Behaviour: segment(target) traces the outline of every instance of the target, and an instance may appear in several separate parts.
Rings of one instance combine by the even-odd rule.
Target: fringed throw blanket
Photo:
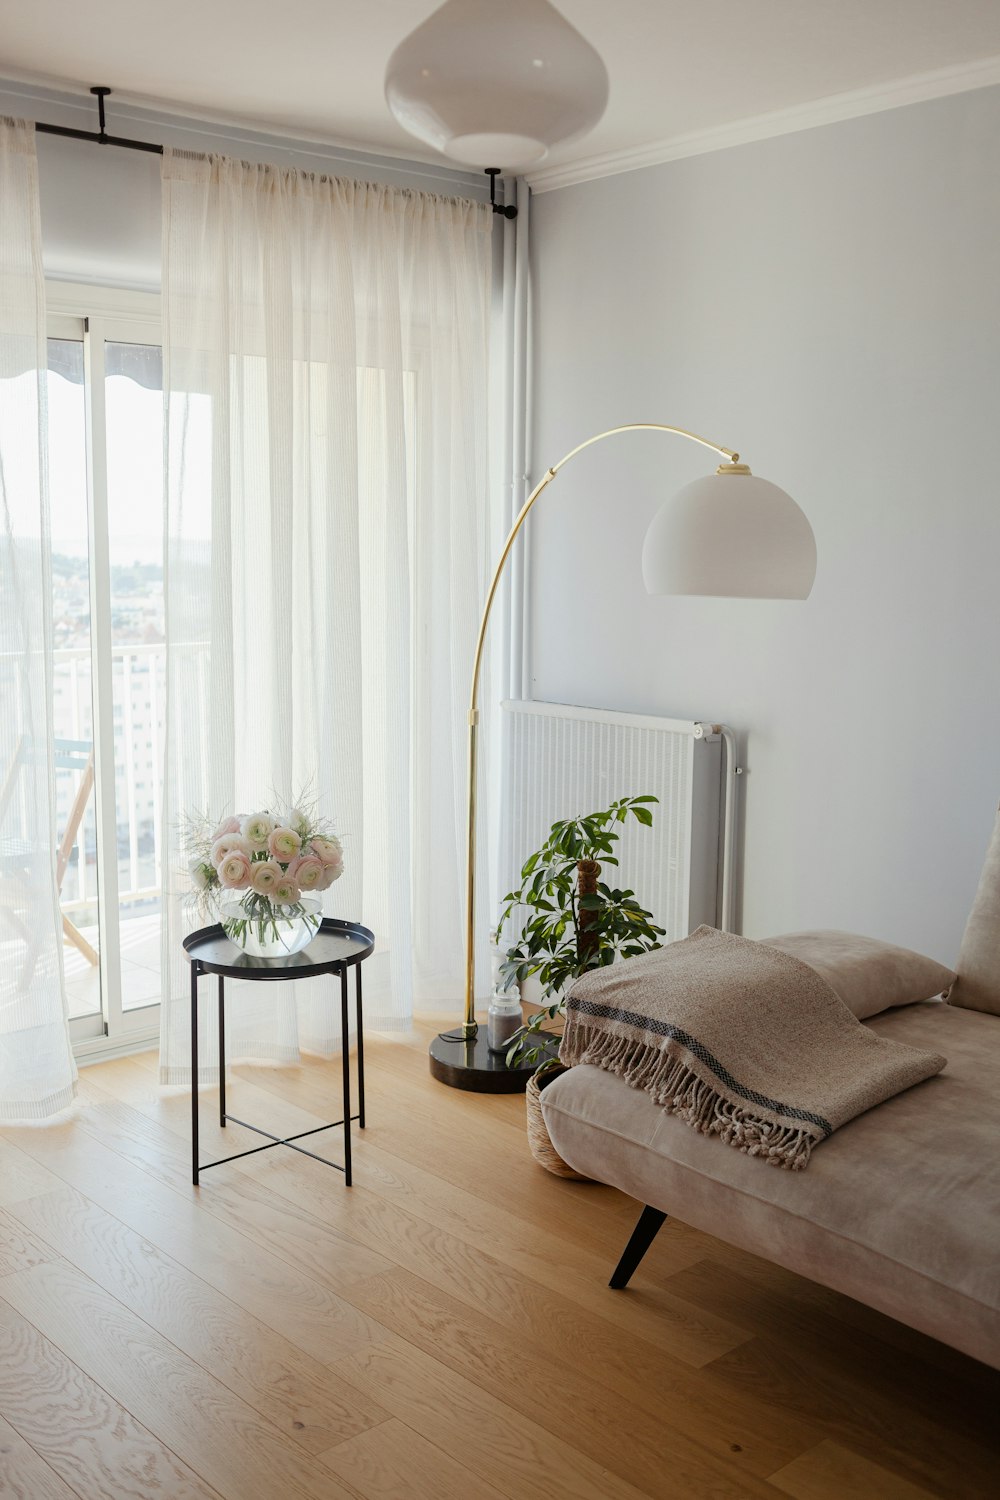
[[[646,955],[584,974],[574,985],[566,1001],[566,1027],[559,1055],[565,1064],[590,1063],[621,1076],[692,1127],[782,1168],[801,1169],[807,1167],[812,1147],[852,1118],[943,1069],[946,1059],[877,1036],[858,1021],[822,977],[802,961],[767,945],[702,926],[687,938]]]

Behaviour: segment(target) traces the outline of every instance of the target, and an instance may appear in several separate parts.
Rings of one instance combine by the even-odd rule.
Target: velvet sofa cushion
[[[953,1005],[1000,1015],[1000,816],[994,828],[977,891],[962,941],[957,967],[958,975],[948,997]]]
[[[957,976],[935,960],[910,950],[868,937],[835,930],[817,930],[782,935],[764,940],[768,945],[796,957],[822,976],[858,1019],[864,1020],[891,1008],[931,999],[947,991]],[[1000,884],[998,880],[998,904],[1000,900]]]

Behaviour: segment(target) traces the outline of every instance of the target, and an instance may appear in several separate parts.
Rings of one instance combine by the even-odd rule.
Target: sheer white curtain
[[[478,615],[494,538],[488,518],[487,399],[492,214],[481,204],[168,150],[164,157],[164,383],[167,405],[167,735],[164,828],[173,832],[164,927],[161,1080],[189,1081],[188,974],[179,943],[193,921],[181,904],[187,882],[175,835],[184,812],[201,808],[219,815],[267,806],[272,792],[292,796],[305,785],[344,836],[346,872],[326,895],[326,913],[363,921],[377,933],[376,955],[365,966],[366,1025],[406,1026],[415,999],[461,995],[466,696]],[[301,1049],[327,1054],[339,1049],[339,1011],[331,982],[235,986],[227,1021],[227,1055],[295,1061]],[[205,1005],[206,1080],[214,1075],[214,1029]]]
[[[0,1121],[44,1118],[71,1103],[76,1073],[70,1044],[62,980],[62,929],[54,875],[55,831],[52,731],[52,603],[49,510],[46,476],[46,335],[37,167],[33,125],[0,117]]]

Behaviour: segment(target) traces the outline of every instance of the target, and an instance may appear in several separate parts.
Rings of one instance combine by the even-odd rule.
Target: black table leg
[[[197,962],[193,961],[191,965],[191,1088],[192,1110],[192,1179],[195,1186],[199,1186],[199,1136],[198,1083],[199,1068],[198,1057],[198,976],[199,970]]]
[[[351,1143],[351,1102],[349,1039],[348,994],[346,966],[342,965],[340,971],[343,1102],[344,1145],[345,1167],[345,1183],[349,1186],[352,1182]]]
[[[219,1060],[219,1092],[220,1126],[226,1128],[226,1093],[225,1028],[224,985],[224,979],[221,973],[218,977],[218,1038]]]
[[[357,1037],[357,1062],[359,1105],[359,1129],[365,1129],[364,1057],[363,1036],[362,985],[361,967],[359,963],[355,966],[356,980],[356,1015]]]

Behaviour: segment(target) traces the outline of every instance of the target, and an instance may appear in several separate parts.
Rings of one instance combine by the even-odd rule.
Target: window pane
[[[93,760],[89,546],[83,344],[77,340],[48,340],[49,461],[53,606],[53,727],[56,762],[56,828],[60,844],[56,867],[64,925],[64,968],[70,1018],[101,1012],[98,921],[97,849]]]
[[[120,915],[122,1002],[124,1011],[158,1003],[160,990],[160,834],[165,672],[164,644],[162,466],[163,419],[161,350],[154,346],[108,342],[105,349],[109,538],[116,784],[116,812]]]

